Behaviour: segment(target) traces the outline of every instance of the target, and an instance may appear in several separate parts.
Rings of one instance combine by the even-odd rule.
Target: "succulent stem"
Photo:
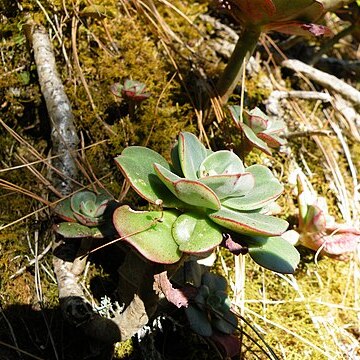
[[[224,71],[217,84],[217,91],[222,105],[225,105],[233,92],[238,82],[241,80],[243,64],[249,59],[252,54],[259,39],[261,32],[260,28],[256,27],[245,27],[242,33],[239,38],[234,50],[226,67]]]

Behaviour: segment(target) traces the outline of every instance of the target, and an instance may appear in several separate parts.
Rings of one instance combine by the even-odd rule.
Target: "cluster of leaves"
[[[65,221],[60,223],[55,226],[55,232],[67,238],[82,238],[86,237],[97,238],[102,238],[109,233],[108,229],[110,228],[109,223],[106,213],[111,198],[108,193],[102,191],[97,194],[88,190],[84,191],[81,191],[63,200],[56,206],[54,210],[57,215]]]
[[[235,330],[237,326],[237,318],[230,310],[231,306],[231,302],[227,294],[227,284],[226,279],[220,276],[207,272],[202,276],[202,283],[194,300],[185,310],[190,326],[194,331],[200,335],[207,336],[211,336],[217,330],[225,334],[232,334]]]
[[[244,155],[250,152],[255,147],[267,154],[271,155],[271,148],[277,148],[286,143],[286,141],[279,136],[279,133],[283,132],[285,128],[285,123],[280,119],[269,119],[269,117],[258,108],[256,108],[250,111],[244,111],[244,116],[242,117],[240,113],[242,108],[238,105],[229,106],[231,116],[235,124],[244,136],[242,140],[242,147]]]
[[[267,214],[272,204],[282,193],[283,187],[266,166],[255,165],[245,168],[239,157],[232,152],[225,150],[214,152],[208,149],[191,133],[182,132],[171,152],[172,164],[168,163],[161,155],[145,147],[134,146],[126,148],[115,160],[123,174],[137,193],[151,203],[168,209],[156,211],[135,211],[125,204],[114,211],[114,225],[122,239],[132,245],[146,258],[154,262],[168,264],[178,262],[183,254],[203,255],[211,251],[222,242],[223,234],[231,232],[242,235],[241,239],[249,249],[250,256],[260,265],[277,272],[292,273],[298,264],[299,256],[297,250],[280,236],[288,228],[288,223],[281,219]]]
[[[127,79],[124,84],[118,83],[113,84],[110,89],[115,96],[120,97],[126,100],[131,102],[140,103],[150,97],[152,95],[146,91],[146,85],[143,83],[138,81]]]
[[[298,175],[297,182],[299,214],[299,225],[297,229],[288,231],[285,236],[293,243],[298,243],[306,247],[316,251],[320,251],[321,254],[342,260],[348,259],[349,255],[355,251],[360,239],[360,230],[346,225],[337,223],[334,218],[328,212],[327,206],[325,198],[319,197],[311,189],[306,178],[303,176]]]

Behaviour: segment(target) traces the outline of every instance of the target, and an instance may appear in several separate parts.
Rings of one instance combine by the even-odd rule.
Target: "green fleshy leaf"
[[[196,180],[198,176],[197,177],[199,167],[202,162],[207,156],[207,151],[204,145],[198,140],[196,136],[188,132],[181,132],[179,135],[178,149],[179,151],[179,157],[181,168],[185,178],[192,180]]]
[[[280,235],[287,229],[288,225],[286,221],[279,218],[258,213],[248,213],[236,211],[222,207],[219,211],[211,213],[208,215],[212,221],[223,227],[241,234],[253,235],[268,236]]]
[[[223,200],[222,204],[227,207],[242,211],[249,211],[259,209],[264,207],[276,200],[280,196],[283,191],[283,186],[275,177],[268,168],[262,165],[253,165],[245,169],[254,176],[255,180],[254,188],[243,196],[238,198],[236,197]]]
[[[179,146],[178,142],[172,147],[171,152],[171,159],[174,170],[177,176],[184,177],[184,175],[182,171],[181,166],[179,155]]]
[[[74,212],[74,215],[78,222],[79,222],[83,225],[91,227],[99,225],[104,222],[104,219],[100,217],[92,217],[88,215],[85,215],[80,213]]]
[[[243,123],[239,124],[243,132],[247,139],[251,144],[259,149],[269,155],[271,155],[271,150],[265,142],[259,138],[249,126]]]
[[[81,202],[80,207],[80,212],[85,215],[94,216],[94,215],[96,211],[96,207],[95,202],[91,199],[92,200],[88,200]]]
[[[220,201],[214,192],[210,188],[203,184],[197,181],[187,180],[181,180],[175,183],[175,188],[177,196],[180,200],[190,205],[216,210],[220,209],[221,205]]]
[[[300,260],[300,256],[296,248],[287,241],[279,236],[267,238],[265,242],[261,246],[249,247],[249,253],[252,259],[261,266],[273,271],[281,273],[285,273],[293,274]]]
[[[238,105],[232,105],[227,108],[229,108],[231,117],[234,122],[236,126],[239,126],[240,121],[241,117],[241,107]]]
[[[231,197],[239,197],[243,196],[251,190],[253,189],[255,182],[254,177],[251,173],[247,173],[228,175],[219,175],[204,177],[198,180],[203,183],[214,191],[220,200]]]
[[[207,218],[201,216],[201,215],[193,213],[186,213],[179,216],[173,224],[172,233],[174,239],[179,246],[179,248],[182,252],[194,254],[199,253],[203,253],[211,250],[220,244],[222,240],[222,233],[221,229]]]
[[[226,150],[221,150],[211,154],[204,159],[200,166],[199,171],[199,177],[201,178],[209,176],[218,175],[223,175],[240,174],[244,172],[244,166],[241,160],[237,155],[230,151]]]
[[[213,332],[212,327],[208,319],[207,314],[207,313],[195,307],[190,305],[189,307],[185,309],[185,313],[189,322],[190,328],[196,333],[202,336],[211,336]]]
[[[178,261],[181,257],[181,253],[178,248],[177,244],[172,237],[172,227],[179,214],[174,211],[135,211],[126,205],[116,209],[113,216],[113,222],[115,227],[121,238],[130,244],[146,258],[151,261],[164,264],[172,264]]]
[[[75,194],[71,197],[71,206],[73,210],[73,211],[80,212],[84,206],[84,203],[89,202],[94,204],[96,200],[96,194],[90,191],[81,191]]]
[[[81,224],[75,223],[65,222],[63,223],[57,224],[55,227],[55,232],[65,237],[66,238],[82,238],[86,237],[99,238],[103,238],[103,235],[99,228],[95,227],[91,227],[91,228]]]
[[[214,192],[210,188],[203,184],[198,181],[183,179],[179,177],[175,174],[158,164],[155,164],[154,167],[156,172],[160,179],[173,194],[179,199],[183,202],[187,204],[199,207],[203,207],[215,210],[220,209],[220,201]]]
[[[171,171],[159,164],[155,163],[154,165],[154,169],[158,177],[163,183],[174,195],[174,196],[178,196],[177,195],[175,187],[176,182],[181,180],[183,179]]]
[[[76,222],[77,220],[74,215],[74,213],[71,207],[71,198],[69,197],[63,200],[62,200],[55,206],[54,211],[56,214],[64,220],[70,222]]]
[[[135,191],[142,197],[151,203],[156,203],[158,199],[162,199],[164,207],[179,207],[181,203],[164,185],[158,177],[154,168],[154,163],[157,163],[170,171],[170,166],[162,156],[154,151],[144,147],[136,146],[125,148],[121,155],[115,158],[116,163]]]

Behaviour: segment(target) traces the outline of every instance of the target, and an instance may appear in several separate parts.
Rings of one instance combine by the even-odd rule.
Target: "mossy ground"
[[[112,159],[128,145],[145,145],[166,155],[180,129],[199,133],[196,111],[200,100],[195,68],[200,65],[210,77],[218,75],[218,63],[200,35],[212,30],[197,17],[208,9],[207,1],[172,1],[187,17],[181,16],[169,7],[161,5],[159,11],[183,44],[164,37],[164,29],[147,20],[148,8],[144,13],[125,2],[103,1],[99,3],[106,16],[102,17],[92,11],[92,2],[79,1],[75,3],[56,1],[39,1],[22,1],[23,12],[3,1],[8,11],[0,12],[1,61],[0,72],[0,119],[25,141],[18,142],[4,127],[0,134],[0,154],[1,168],[8,171],[0,173],[2,179],[47,199],[50,190],[27,168],[9,168],[38,160],[31,146],[44,158],[49,154],[50,144],[48,120],[38,83],[36,70],[24,35],[25,11],[51,31],[59,69],[75,115],[76,125],[85,145],[83,165],[93,180],[92,173],[116,196],[120,195],[123,181]],[[302,263],[294,277],[282,277],[258,267],[246,257],[244,300],[238,308],[280,357],[286,359],[347,359],[353,353],[359,357],[359,310],[357,262],[355,258],[343,263],[326,257],[316,261],[314,254],[302,248]],[[0,230],[0,358],[15,359],[20,355],[2,343],[9,344],[44,359],[80,359],[94,352],[93,345],[76,329],[72,329],[62,321],[58,307],[57,288],[52,269],[50,252],[43,257],[38,268],[33,264],[15,278],[16,272],[44,249],[51,239],[51,217],[48,209],[29,215],[45,205],[13,189],[0,188],[0,225],[5,225],[26,217],[18,223]],[[285,193],[279,202],[283,208],[282,218],[296,218],[296,204],[292,186],[288,182],[291,161],[295,159],[304,168],[311,172],[311,182],[319,194],[327,198],[330,213],[341,220],[336,191],[332,185],[330,168],[323,166],[326,157],[312,137],[306,136],[289,141],[290,153],[276,153],[270,160],[256,151],[246,158],[246,163],[266,162],[285,184]],[[131,118],[128,113],[128,104],[120,101],[110,93],[110,86],[127,78],[143,81],[152,96],[140,106]],[[304,116],[316,128],[320,122],[327,123],[321,108],[309,102],[298,102],[296,109],[288,104],[285,118],[291,132],[302,126]],[[240,138],[228,120],[207,129],[213,147],[238,149]],[[348,164],[338,138],[323,139],[327,149],[334,154],[350,195],[354,191]],[[261,86],[261,79],[269,75],[265,66],[259,74],[247,80],[247,105],[254,106],[268,97],[270,91]],[[184,337],[189,359],[206,359],[217,358],[209,345],[189,335]],[[90,289],[90,278],[98,278],[102,294],[111,288],[113,280],[95,258],[84,284]],[[248,337],[244,336],[244,359],[267,358]],[[355,167],[360,170],[360,146],[344,128],[345,136],[348,140]],[[131,342],[117,345],[117,359],[135,358]],[[234,259],[222,252],[233,284],[243,280],[234,278]],[[281,79],[285,85],[307,89],[304,83]],[[33,166],[46,177],[47,167],[41,162]],[[261,342],[260,337],[244,325],[251,338]],[[224,273],[224,266],[219,262],[217,270]],[[61,44],[55,30],[60,31]],[[278,78],[281,72],[273,70]],[[127,202],[136,199],[129,196]]]

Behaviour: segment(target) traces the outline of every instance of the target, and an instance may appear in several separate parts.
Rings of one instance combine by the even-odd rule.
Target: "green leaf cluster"
[[[191,133],[182,132],[171,152],[172,164],[168,163],[161,155],[147,148],[136,146],[126,148],[115,160],[119,168],[136,192],[146,200],[161,207],[160,211],[134,211],[128,206],[120,206],[114,213],[114,225],[122,239],[134,246],[141,254],[151,261],[170,264],[179,261],[183,253],[201,256],[211,251],[222,242],[224,232],[234,232],[243,236],[243,240],[251,249],[250,254],[260,265],[278,272],[293,272],[299,260],[298,251],[279,236],[287,229],[288,223],[281,219],[267,214],[269,207],[282,193],[283,187],[267,167],[260,165],[255,165],[245,168],[239,157],[231,151],[224,150],[215,152],[208,149]]]

